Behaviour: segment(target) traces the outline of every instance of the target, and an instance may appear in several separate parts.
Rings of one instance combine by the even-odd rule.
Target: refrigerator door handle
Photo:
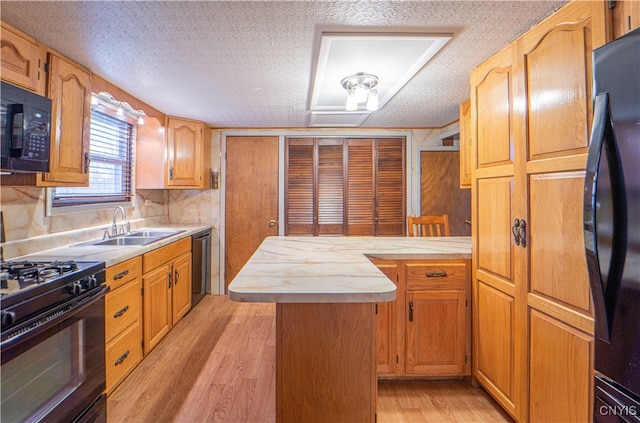
[[[612,124],[608,92],[596,96],[590,146],[587,161],[584,198],[584,228],[586,260],[596,315],[596,332],[599,338],[606,342],[610,342],[610,335],[618,292],[621,284],[626,252],[627,234],[626,197],[622,165]],[[600,175],[603,153],[609,169],[612,216],[611,255],[608,269],[601,269],[598,248],[599,237],[597,224],[598,192],[598,179]]]

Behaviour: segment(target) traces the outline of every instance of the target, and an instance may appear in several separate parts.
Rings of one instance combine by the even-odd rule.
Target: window
[[[135,134],[134,125],[128,122],[110,115],[97,109],[92,109],[91,114],[90,139],[90,148],[89,187],[58,187],[52,190],[52,205],[54,209],[62,207],[94,205],[107,204],[109,208],[115,203],[130,202],[132,197],[132,168],[133,156],[132,147]]]

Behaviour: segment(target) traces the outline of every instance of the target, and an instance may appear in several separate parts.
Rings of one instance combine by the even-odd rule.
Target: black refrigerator
[[[585,247],[589,277],[595,310],[596,335],[595,344],[594,422],[640,422],[640,28],[593,51],[594,116],[585,183],[584,208]]]

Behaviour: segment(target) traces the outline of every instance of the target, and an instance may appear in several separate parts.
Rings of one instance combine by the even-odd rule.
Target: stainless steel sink
[[[185,231],[181,230],[140,230],[139,231],[135,231],[128,234],[124,237],[146,237],[165,238]]]
[[[184,232],[184,230],[150,230],[140,230],[132,232],[128,234],[119,235],[112,238],[88,241],[72,245],[73,246],[142,246],[156,242],[179,233]]]
[[[160,237],[135,237],[123,236],[94,242],[89,245],[104,246],[140,246],[149,244],[160,240]]]

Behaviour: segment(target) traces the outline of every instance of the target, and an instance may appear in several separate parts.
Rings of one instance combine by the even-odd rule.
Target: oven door
[[[0,421],[7,422],[42,421],[70,422],[82,414],[102,395],[105,386],[104,292],[108,289],[104,286],[99,288],[100,292],[72,310],[55,315],[47,322],[7,340],[2,343],[1,362]]]

